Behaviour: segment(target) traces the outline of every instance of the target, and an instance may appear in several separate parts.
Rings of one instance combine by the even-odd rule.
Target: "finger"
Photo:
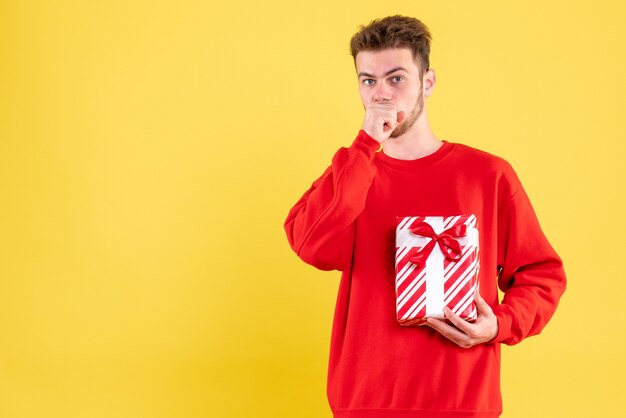
[[[404,111],[399,111],[401,112],[398,112],[396,117],[397,119],[397,123],[400,124],[406,117],[406,115]]]
[[[469,323],[463,319],[459,316],[453,313],[448,307],[444,307],[444,314],[446,318],[452,322],[455,326],[466,334],[471,334],[473,331],[473,325]]]
[[[397,106],[397,105],[390,103],[386,103],[382,102],[384,103],[372,103],[367,106],[366,105],[366,110],[369,109],[373,110],[386,111],[392,111],[396,114]]]
[[[384,122],[383,127],[383,131],[386,132],[387,132],[395,128],[392,124],[388,122]]]
[[[397,125],[395,118],[386,118],[384,119],[383,128],[385,131],[395,129],[395,128]]]
[[[475,298],[477,309],[480,314],[489,314],[493,312],[493,311],[490,306],[482,297],[478,291]]]
[[[468,346],[469,342],[469,337],[457,329],[445,323],[444,321],[433,318],[428,318],[425,324],[438,332],[446,338],[460,346],[464,347]]]

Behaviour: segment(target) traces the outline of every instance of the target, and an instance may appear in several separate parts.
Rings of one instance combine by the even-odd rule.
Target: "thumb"
[[[404,111],[399,111],[397,114],[397,122],[400,123],[406,118],[406,115]]]
[[[493,312],[490,306],[482,297],[478,291],[476,295],[475,299],[478,312],[482,314],[489,313],[493,313]]]

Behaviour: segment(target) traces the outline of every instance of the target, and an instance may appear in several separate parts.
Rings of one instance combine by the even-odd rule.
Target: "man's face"
[[[391,137],[395,138],[407,132],[415,123],[423,111],[424,106],[422,81],[419,76],[419,69],[409,48],[391,48],[377,51],[360,51],[356,57],[356,66],[359,82],[359,91],[364,107],[372,103],[385,102],[397,105],[398,112],[403,111],[406,118],[392,132]]]

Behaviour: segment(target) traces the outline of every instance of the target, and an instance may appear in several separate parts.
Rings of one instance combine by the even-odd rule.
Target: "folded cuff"
[[[375,154],[380,148],[380,143],[369,135],[363,130],[361,129],[355,139],[350,148],[359,149],[366,153],[370,160],[373,160]]]
[[[508,344],[510,344],[510,340],[512,336],[513,320],[513,315],[509,307],[503,304],[501,304],[492,309],[497,319],[498,323],[498,333],[492,342],[498,342]]]

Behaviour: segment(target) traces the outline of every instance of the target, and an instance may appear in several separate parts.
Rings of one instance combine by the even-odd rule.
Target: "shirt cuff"
[[[513,314],[508,306],[501,304],[492,309],[497,319],[498,323],[498,333],[494,339],[490,342],[496,342],[508,344],[512,334],[513,323],[514,319]]]
[[[351,146],[351,148],[359,149],[366,153],[370,160],[373,160],[375,153],[379,151],[382,144],[373,138],[363,130],[361,129],[358,134]]]

